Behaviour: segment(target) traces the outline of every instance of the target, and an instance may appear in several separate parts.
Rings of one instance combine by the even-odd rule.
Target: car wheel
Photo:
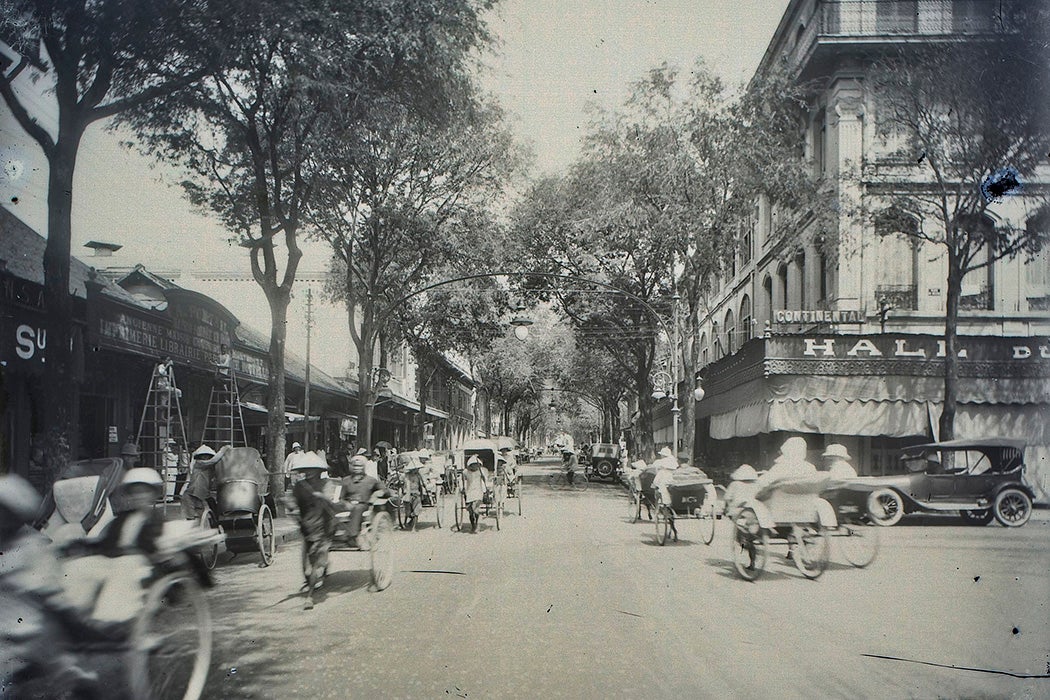
[[[959,511],[964,522],[970,525],[984,526],[990,523],[994,518],[993,509],[966,510]]]
[[[1027,493],[1015,488],[1006,488],[996,496],[994,503],[994,516],[1004,527],[1020,527],[1027,523],[1032,513],[1032,502]]]
[[[895,491],[889,488],[881,488],[874,491],[869,495],[867,504],[869,516],[875,524],[886,527],[894,525],[900,521],[904,514],[904,505],[902,497]]]
[[[614,471],[613,464],[604,460],[597,463],[594,467],[594,471],[597,476],[603,479],[607,479],[612,478]]]

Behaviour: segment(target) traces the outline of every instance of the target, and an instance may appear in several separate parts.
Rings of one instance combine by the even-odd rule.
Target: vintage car
[[[892,476],[857,479],[871,490],[867,499],[869,514],[874,523],[885,526],[895,525],[906,513],[958,511],[967,523],[986,525],[994,518],[1007,527],[1019,527],[1028,522],[1032,513],[1033,491],[1025,481],[1024,442],[1005,438],[964,439],[920,445],[904,449],[900,458],[904,473]]]
[[[616,480],[622,468],[621,452],[618,444],[610,443],[595,443],[590,449],[590,465],[591,473],[599,478]]]

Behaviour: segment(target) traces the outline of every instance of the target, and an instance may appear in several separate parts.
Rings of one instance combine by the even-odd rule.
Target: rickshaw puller
[[[479,519],[479,507],[483,500],[488,487],[484,469],[480,459],[476,455],[472,455],[467,461],[463,476],[463,487],[464,499],[472,528],[472,532],[476,533]]]
[[[331,506],[323,492],[324,482],[322,478],[325,468],[319,464],[306,462],[291,467],[293,471],[304,474],[304,478],[300,480],[294,485],[292,494],[298,508],[300,529],[302,534],[304,554],[303,560],[305,585],[307,598],[303,609],[312,609],[314,605],[313,591],[321,587],[328,564],[328,556],[334,533],[334,516]]]

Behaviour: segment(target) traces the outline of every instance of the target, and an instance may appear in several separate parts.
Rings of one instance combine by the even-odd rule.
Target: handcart
[[[665,502],[657,489],[655,508],[655,525],[657,542],[662,546],[672,539],[678,541],[677,525],[686,520],[698,520],[701,539],[705,544],[710,544],[714,536],[715,523],[717,518],[716,511],[717,494],[712,480],[707,479],[688,484],[678,485],[672,484],[666,487],[671,498],[670,504]]]
[[[811,580],[819,577],[826,568],[830,553],[829,533],[838,526],[834,508],[819,495],[827,486],[830,480],[825,476],[780,480],[762,488],[733,516],[734,534],[731,546],[731,555],[734,566],[740,576],[746,580],[754,580],[762,573],[768,560],[768,551],[771,541],[776,540],[788,545],[789,556],[802,574]]]

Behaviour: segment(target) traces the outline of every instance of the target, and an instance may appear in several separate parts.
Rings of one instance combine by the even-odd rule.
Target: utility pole
[[[313,323],[312,308],[312,289],[308,286],[307,291],[306,330],[306,359],[304,397],[304,451],[308,451],[312,450],[311,441],[310,410],[311,376],[311,332]]]

